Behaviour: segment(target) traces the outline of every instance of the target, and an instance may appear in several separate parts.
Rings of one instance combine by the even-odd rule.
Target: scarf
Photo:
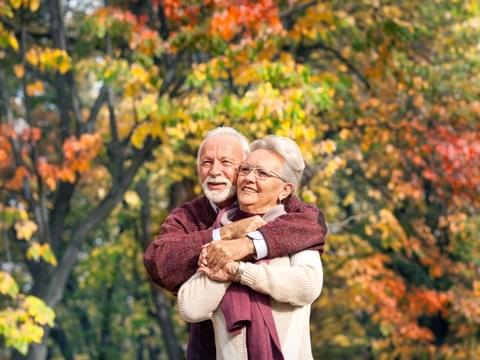
[[[284,360],[278,335],[275,325],[270,304],[270,296],[259,293],[246,286],[236,283],[232,283],[223,297],[220,307],[226,321],[227,331],[234,333],[246,326],[248,359],[252,360]],[[253,215],[242,212],[239,208],[230,208],[223,212],[220,212],[217,218],[216,224],[226,225],[234,220],[238,220]],[[285,213],[283,205],[279,205],[269,210],[262,218],[268,222]],[[267,262],[267,260],[261,260],[256,263]]]

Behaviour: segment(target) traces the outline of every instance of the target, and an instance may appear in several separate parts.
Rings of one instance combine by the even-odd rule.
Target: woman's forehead
[[[251,165],[264,167],[270,169],[282,167],[284,162],[283,158],[275,152],[271,150],[261,149],[257,149],[250,153],[246,160],[247,163]]]

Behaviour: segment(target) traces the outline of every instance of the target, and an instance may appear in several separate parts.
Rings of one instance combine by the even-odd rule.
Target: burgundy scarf
[[[270,296],[255,291],[246,286],[236,283],[232,283],[226,292],[221,302],[220,307],[226,321],[227,330],[232,333],[240,330],[245,326],[247,335],[247,346],[248,358],[251,360],[284,360],[278,335],[273,318],[270,302]],[[224,225],[230,221],[229,216],[234,220],[238,220],[252,215],[243,212],[236,208],[219,213],[216,223]],[[264,220],[269,221],[285,213],[283,206],[279,206],[264,214]],[[256,263],[266,262],[269,260],[261,260]]]

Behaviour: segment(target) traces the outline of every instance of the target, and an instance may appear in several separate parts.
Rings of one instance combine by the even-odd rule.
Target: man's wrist
[[[228,240],[231,239],[231,235],[229,229],[228,231],[228,226],[224,226],[219,228],[219,232],[220,238],[224,240]]]
[[[217,229],[213,229],[212,234],[212,241],[222,240],[221,228],[215,228]]]
[[[247,252],[243,258],[239,260],[244,260],[251,259],[255,258],[256,254],[256,249],[254,245],[254,241],[250,238],[248,237],[244,237],[242,238],[246,245]]]

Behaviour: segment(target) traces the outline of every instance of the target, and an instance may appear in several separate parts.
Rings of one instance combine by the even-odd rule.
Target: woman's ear
[[[279,195],[279,199],[280,203],[282,201],[290,195],[293,191],[293,184],[289,183],[285,183]]]

